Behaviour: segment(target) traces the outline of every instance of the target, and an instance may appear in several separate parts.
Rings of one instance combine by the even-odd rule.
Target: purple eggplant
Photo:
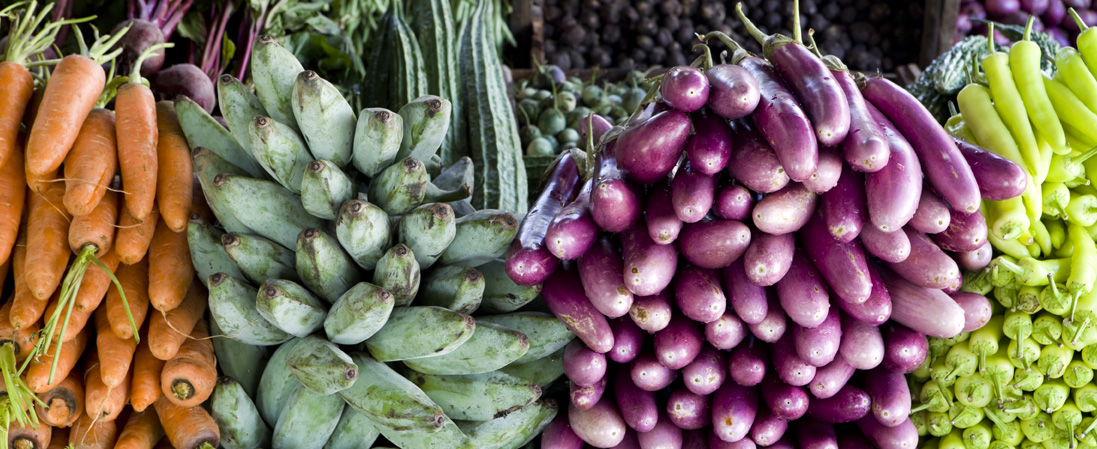
[[[838,447],[842,449],[876,449],[870,441],[860,432],[853,432],[845,431],[838,433]]]
[[[654,333],[659,331],[666,327],[669,323],[672,315],[671,305],[668,299],[664,295],[658,294],[657,295],[636,297],[630,310],[629,315],[633,322],[641,329],[649,333]]]
[[[841,144],[841,149],[844,160],[855,170],[862,172],[875,172],[885,167],[889,162],[891,153],[884,132],[872,115],[853,77],[841,61],[831,56],[823,57],[824,62],[828,65],[835,80],[841,88],[846,98],[850,114],[850,126],[848,134]]]
[[[963,309],[945,293],[938,289],[919,287],[901,276],[883,267],[879,272],[891,296],[893,309],[891,319],[916,331],[939,338],[952,338],[961,333],[965,323]]]
[[[747,324],[757,324],[764,320],[768,313],[768,306],[766,288],[758,285],[749,279],[744,266],[744,258],[740,258],[722,270],[725,289],[731,307],[739,318]]]
[[[946,230],[950,224],[951,218],[951,214],[949,206],[943,202],[943,200],[927,188],[923,192],[920,199],[918,207],[909,223],[909,227],[926,234],[934,234],[942,232]]]
[[[836,186],[843,170],[843,162],[837,150],[832,147],[824,147],[819,149],[819,158],[816,171],[812,176],[802,182],[809,190],[815,193],[820,194],[827,192]]]
[[[885,346],[879,328],[875,325],[862,322],[843,314],[841,319],[842,337],[839,353],[846,362],[855,368],[861,370],[873,369],[882,363],[885,352]]]
[[[617,140],[608,143],[596,158],[596,164],[597,170],[594,177],[594,182],[591,193],[591,211],[593,219],[603,229],[609,232],[622,232],[630,228],[640,215],[642,210],[639,190],[636,186],[626,179],[626,173],[619,167],[616,152]]]
[[[662,389],[669,385],[677,377],[677,372],[662,365],[653,353],[644,352],[633,361],[630,372],[632,381],[635,386],[646,391],[657,391]]]
[[[671,319],[670,324],[664,329],[655,334],[654,341],[654,349],[657,360],[668,369],[675,370],[681,369],[693,361],[700,352],[704,342],[703,329],[698,323],[680,314],[675,314]]]
[[[750,191],[741,185],[734,184],[728,185],[718,190],[712,211],[717,217],[726,220],[732,220],[743,221],[749,219],[754,202],[754,198]],[[650,217],[650,208],[648,213]]]
[[[756,324],[749,324],[748,327],[753,335],[758,339],[768,343],[772,343],[784,336],[788,329],[788,318],[785,312],[782,308],[774,289],[767,289],[767,315],[762,321]]]
[[[848,302],[838,296],[837,301],[840,308],[852,318],[870,325],[880,325],[887,321],[891,315],[892,308],[890,295],[877,270],[871,264],[868,269],[872,288],[869,299],[859,304]]]
[[[565,347],[562,357],[562,363],[565,374],[572,383],[581,386],[590,386],[604,379],[608,367],[605,355],[588,349],[581,340],[574,339]]]
[[[789,271],[776,285],[777,293],[781,306],[790,319],[799,326],[813,328],[821,325],[827,318],[830,305],[828,290],[825,280],[808,257],[803,251],[796,251]]]
[[[865,391],[846,383],[836,394],[828,398],[817,398],[811,401],[808,408],[808,416],[821,421],[831,423],[844,423],[857,421],[869,414],[871,407],[871,399]]]
[[[611,319],[609,323],[614,335],[614,344],[611,350],[607,354],[608,358],[614,362],[623,364],[630,362],[638,356],[643,346],[645,334],[629,317],[621,317],[619,318]]]
[[[569,388],[569,395],[571,404],[576,408],[583,410],[587,410],[600,401],[606,389],[607,380],[605,376],[603,378],[591,385],[583,386],[571,381]]]
[[[1065,4],[1065,2],[1061,0],[1050,0],[1047,10],[1040,17],[1043,22],[1053,27],[1057,24],[1061,24],[1063,20],[1067,15]],[[982,14],[982,18],[985,18],[985,9]]]
[[[518,234],[507,253],[505,266],[508,276],[517,284],[527,286],[542,283],[553,273],[559,262],[547,249],[544,244],[545,236],[553,219],[573,195],[578,183],[578,168],[569,153],[565,153],[556,162],[548,179],[548,183],[523,221]]]
[[[841,175],[836,186],[821,196],[821,207],[827,228],[831,236],[841,242],[847,243],[855,239],[859,235],[868,216],[864,188],[864,179],[860,173],[850,170],[844,170]]]
[[[771,356],[776,374],[778,378],[788,384],[794,386],[804,386],[809,384],[816,372],[816,367],[807,363],[797,355],[795,348],[795,344],[791,334],[788,333],[771,346],[772,351]]]
[[[881,366],[885,369],[896,372],[910,373],[916,370],[924,363],[929,351],[928,341],[925,335],[900,324],[892,323],[884,327],[882,334],[885,344],[884,358]]]
[[[679,236],[684,224],[677,214],[673,205],[670,189],[663,181],[652,186],[649,191],[646,204],[645,217],[650,238],[658,244],[668,245],[676,241]]]
[[[625,436],[627,428],[617,408],[611,401],[600,401],[585,411],[577,408],[570,404],[567,415],[572,429],[579,437],[592,446],[604,448],[609,448],[621,443]]]
[[[943,251],[927,236],[909,228],[904,228],[911,243],[911,254],[904,262],[894,263],[888,263],[889,267],[901,276],[920,287],[935,289],[942,289],[956,284],[961,275],[958,265],[948,254]]]
[[[950,219],[948,227],[941,233],[933,234],[931,238],[940,248],[949,251],[958,252],[973,251],[978,249],[987,243],[988,228],[985,219],[981,213],[975,214],[963,214],[950,209]]]
[[[683,430],[683,448],[709,449],[708,440],[711,433],[708,429],[698,429],[694,430]],[[710,417],[706,417],[706,421],[708,421]]]
[[[692,121],[694,132],[686,146],[686,151],[691,167],[699,172],[710,176],[714,176],[726,167],[731,156],[732,148],[732,133],[731,128],[725,119],[708,111],[700,111],[692,115]]]
[[[757,286],[770,286],[775,284],[784,277],[790,268],[795,248],[795,234],[774,235],[760,232],[752,235],[752,241],[743,256],[744,268],[747,278]]]
[[[975,213],[980,207],[981,197],[977,183],[970,167],[952,139],[934,117],[914,96],[897,84],[880,76],[872,76],[859,83],[864,97],[885,115],[908,142],[917,154],[929,183],[954,208],[964,213]]]
[[[741,257],[751,242],[751,232],[748,226],[737,220],[705,220],[700,222],[685,225],[679,237],[678,247],[683,257],[691,263],[702,268],[715,269],[726,267]]]
[[[545,235],[544,242],[550,253],[562,260],[573,260],[577,259],[587,252],[594,244],[598,237],[600,230],[590,214],[590,195],[592,180],[587,180],[573,201],[562,209],[552,221]]]
[[[752,387],[762,382],[768,370],[769,358],[766,349],[767,345],[759,340],[753,339],[737,347],[732,353],[729,359],[729,376],[734,383],[747,387]]]
[[[578,275],[573,271],[564,269],[555,271],[544,284],[542,295],[546,304],[555,316],[559,319],[581,340],[593,351],[601,353],[608,352],[613,346],[613,334],[605,317],[591,303],[583,291],[582,285]]]
[[[682,429],[674,425],[667,416],[665,412],[660,412],[658,421],[652,429],[646,432],[637,432],[637,436],[638,444],[640,449],[658,448],[679,449],[683,447],[683,434]]]
[[[953,300],[964,310],[965,316],[965,323],[961,332],[964,333],[976,330],[984,326],[990,319],[993,313],[992,305],[984,295],[968,292],[957,292],[950,295]]]
[[[844,301],[855,304],[865,302],[871,294],[872,287],[868,272],[867,260],[860,245],[856,240],[846,243],[834,239],[829,232],[824,219],[821,213],[814,213],[800,234],[804,250],[834,292]]]
[[[659,411],[654,392],[637,387],[631,379],[629,371],[625,369],[618,369],[614,384],[615,400],[621,415],[628,426],[638,432],[646,432],[654,428],[659,419]]]
[[[810,191],[803,184],[793,183],[778,191],[767,195],[755,205],[752,214],[753,222],[756,228],[762,232],[774,235],[779,235],[795,232],[805,225],[814,211],[818,195]]]
[[[600,312],[610,318],[622,317],[628,313],[633,303],[633,294],[627,289],[622,274],[624,269],[622,259],[615,246],[607,238],[603,238],[592,246],[578,261],[578,269],[585,293],[595,308]]]
[[[727,167],[729,174],[738,182],[750,190],[761,193],[769,193],[778,191],[789,183],[790,178],[773,148],[758,131],[752,129],[743,123],[735,127],[735,143],[732,150],[731,159]],[[813,162],[812,174],[816,162]],[[806,177],[810,177],[811,173],[807,173]]]
[[[833,425],[809,418],[797,421],[797,439],[799,449],[839,449],[838,438]]]
[[[716,178],[696,170],[691,163],[686,163],[682,169],[678,170],[670,184],[671,203],[676,214],[684,223],[696,223],[706,216],[714,203],[716,184]]]
[[[972,251],[957,253],[952,256],[962,270],[969,271],[977,271],[986,268],[992,260],[993,256],[993,247],[987,240],[979,249]]]
[[[897,131],[895,126],[871,104],[867,104],[870,113],[882,130],[887,141],[890,153],[888,164],[879,170],[865,175],[865,190],[869,219],[874,226],[885,232],[894,232],[905,226],[915,214],[922,192],[923,176],[920,162],[909,142]]]
[[[916,447],[918,443],[919,439],[918,431],[912,420],[908,417],[898,425],[893,427],[889,427],[880,423],[877,419],[867,416],[857,421],[857,426],[878,449],[906,449]]]
[[[870,370],[864,377],[864,388],[872,400],[872,413],[878,422],[888,427],[895,427],[907,420],[911,409],[911,394],[904,374],[900,372],[894,372],[881,368]]]
[[[788,385],[772,374],[761,384],[761,395],[764,402],[774,415],[786,421],[797,420],[806,413],[809,402],[808,394],[800,387]]]
[[[666,413],[671,423],[681,429],[688,430],[694,430],[702,428],[711,421],[711,405],[709,396],[697,394],[685,388],[680,387],[671,391],[667,400]]]
[[[822,367],[832,362],[839,352],[839,347],[846,340],[844,325],[840,317],[839,308],[830,308],[825,320],[815,328],[808,328],[798,325],[793,326],[793,334],[796,352],[802,360],[815,367]]]
[[[736,442],[746,437],[754,421],[758,411],[758,398],[756,390],[751,387],[744,387],[732,382],[727,382],[714,394],[712,405],[712,421],[714,434],[721,440],[728,442]]]
[[[748,332],[744,323],[737,315],[729,311],[724,313],[719,319],[706,324],[705,329],[706,341],[714,347],[723,350],[729,350],[735,347],[742,342]]]
[[[671,110],[658,113],[642,123],[632,124],[621,134],[617,141],[616,152],[617,162],[622,169],[626,170],[628,178],[643,184],[650,184],[667,175],[675,166],[683,150],[691,129],[691,123],[687,113],[675,110]]]
[[[587,132],[589,123],[593,125],[593,132],[591,136],[592,141],[596,146],[601,140],[603,135],[611,129],[613,125],[610,121],[601,115],[592,113],[582,118],[578,126],[578,130],[580,137],[580,142],[588,142],[588,136]]]
[[[759,86],[754,77],[742,67],[729,64],[719,64],[709,68],[706,72],[710,87],[708,107],[718,115],[727,119],[738,119],[746,116],[753,112],[760,102]]]
[[[765,447],[773,447],[784,437],[789,425],[788,421],[780,418],[773,411],[762,408],[758,412],[750,431],[750,437],[758,446]]]
[[[816,374],[809,385],[809,389],[811,393],[815,398],[826,399],[834,396],[844,387],[857,370],[853,367],[841,357],[838,357],[829,364],[816,370]]]
[[[720,277],[717,271],[691,266],[682,269],[675,275],[674,290],[677,305],[682,314],[689,319],[703,323],[708,323],[718,320],[725,312],[727,300],[720,286]]]
[[[583,449],[584,442],[572,429],[566,414],[560,413],[545,427],[541,435],[540,442],[540,447],[544,449]]]
[[[757,446],[751,438],[743,438],[735,442],[728,442],[721,439],[714,433],[711,433],[708,442],[708,449],[757,449]]]
[[[639,442],[638,437],[638,433],[630,429],[626,429],[625,438],[621,442],[613,446],[609,449],[643,449]],[[593,447],[592,445],[587,447]]]
[[[678,256],[677,251],[673,246],[657,244],[650,238],[646,223],[641,219],[634,227],[621,235],[621,242],[624,265],[623,275],[626,287],[636,296],[647,296],[659,294],[668,286],[673,278],[677,266]]]
[[[708,100],[710,89],[709,81],[704,72],[697,68],[690,66],[677,66],[670,69],[664,74],[659,87],[659,91],[665,103],[676,110],[684,112],[693,112],[704,106]]]
[[[866,252],[886,262],[897,263],[906,260],[910,253],[910,242],[907,234],[900,229],[893,232],[885,232],[874,226],[869,226],[862,229],[859,238]]]
[[[698,395],[708,395],[720,388],[727,376],[727,361],[723,351],[705,344],[695,360],[681,370],[685,387],[690,391]]]
[[[1010,160],[986,149],[962,139],[953,137],[954,141],[968,163],[979,186],[981,197],[985,200],[1003,200],[1020,196],[1026,188],[1029,181],[1029,177],[1024,168]]]

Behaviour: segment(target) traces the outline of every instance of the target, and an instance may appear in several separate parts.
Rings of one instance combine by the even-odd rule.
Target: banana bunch
[[[499,448],[525,445],[557,415],[557,405],[540,393],[562,374],[561,354],[573,335],[551,314],[521,310],[537,297],[541,288],[518,286],[509,279],[500,260],[518,231],[519,219],[508,212],[472,208],[473,165],[469,157],[443,168],[437,153],[450,126],[451,104],[435,95],[418,98],[395,112],[383,109],[354,110],[330,83],[302,67],[292,54],[267,38],[257,45],[251,67],[256,92],[228,74],[218,80],[218,97],[227,128],[187,98],[178,101],[178,115],[193,150],[193,167],[217,225],[195,213],[186,233],[196,271],[210,291],[209,306],[215,346],[223,375],[210,405],[226,449],[280,448],[369,448],[380,436],[402,448]]]

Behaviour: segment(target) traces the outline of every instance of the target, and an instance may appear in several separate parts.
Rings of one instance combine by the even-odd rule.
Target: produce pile
[[[618,128],[594,114],[581,124],[587,151],[571,150],[559,158],[506,258],[506,270],[519,285],[542,285],[545,303],[578,337],[563,352],[564,370],[571,384],[569,410],[546,429],[541,447],[559,448],[635,446],[708,447],[916,447],[919,437],[906,376],[927,362],[928,336],[949,339],[984,326],[992,304],[982,294],[960,291],[962,269],[982,268],[990,254],[987,223],[978,211],[983,200],[1008,200],[1021,195],[1026,179],[1020,166],[971,145],[959,145],[914,97],[884,77],[853,76],[836,56],[821,56],[802,44],[796,24],[793,37],[763,34],[739,10],[740,17],[764,49],[764,58],[750,54],[729,36],[715,31],[701,38],[704,42],[720,40],[732,50],[731,64],[712,65],[711,57],[700,57],[697,66],[675,66],[659,79],[646,100],[656,99]]]
[[[968,35],[989,35],[987,23],[988,20],[1010,25],[1025,26],[1031,17],[1034,21],[1033,29],[1047,34],[1064,46],[1070,46],[1072,42],[1084,28],[1077,19],[1090,23],[1097,22],[1097,11],[1091,9],[1091,0],[964,0],[961,4],[956,26],[956,41]],[[1008,44],[1008,38],[996,35],[999,44]],[[1067,9],[1075,9],[1077,18],[1067,13]]]

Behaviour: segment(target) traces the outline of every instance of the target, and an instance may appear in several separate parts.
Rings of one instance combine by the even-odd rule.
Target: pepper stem
[[[987,40],[988,42],[989,54],[993,54],[996,50],[994,41],[994,37],[995,27],[994,22],[990,22],[988,25],[988,36]]]
[[[803,44],[801,26],[799,12],[799,0],[794,0],[793,5],[793,39],[798,43]]]
[[[1035,16],[1030,16],[1025,28],[1023,36],[1023,41],[1031,41],[1031,33],[1035,18]]]
[[[1074,8],[1070,7],[1072,8],[1068,8],[1068,13],[1072,16],[1076,23],[1079,28],[1079,30],[1084,31],[1088,29],[1088,26]]]
[[[1078,156],[1069,158],[1072,164],[1079,164],[1084,162],[1096,155],[1097,155],[1097,147],[1093,147],[1082,154]]]

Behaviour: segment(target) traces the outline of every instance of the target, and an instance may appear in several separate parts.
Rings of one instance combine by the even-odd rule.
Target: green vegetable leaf
[[[178,33],[185,38],[194,42],[199,48],[205,43],[207,32],[206,27],[200,12],[192,10],[185,14],[176,29],[176,33]]]
[[[227,35],[222,38],[221,57],[222,61],[231,61],[235,53],[236,48],[234,43]]]

